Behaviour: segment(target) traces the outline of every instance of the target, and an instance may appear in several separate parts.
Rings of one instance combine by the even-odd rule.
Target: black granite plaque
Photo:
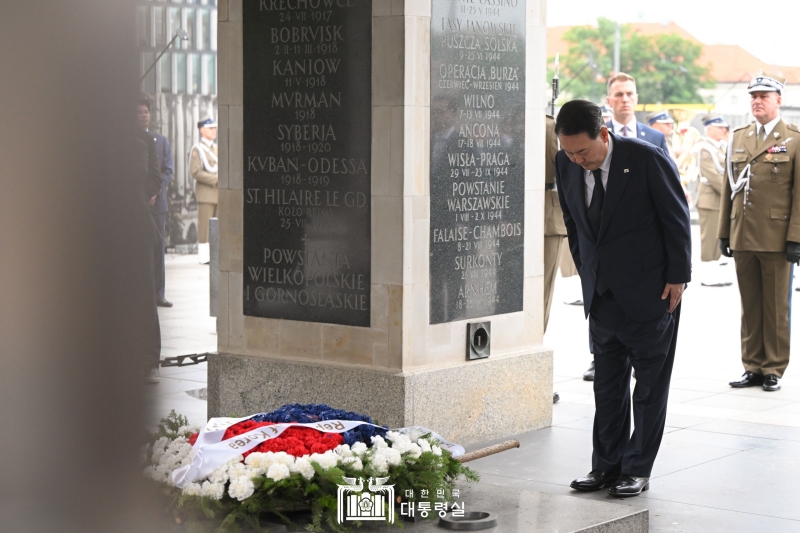
[[[245,0],[243,4],[244,118],[244,154],[243,301],[244,315],[360,326],[370,326],[371,198],[371,35],[372,3],[368,0]]]
[[[526,15],[525,0],[432,0],[431,55],[430,323],[434,324],[519,311],[523,310],[524,220],[525,26]]]

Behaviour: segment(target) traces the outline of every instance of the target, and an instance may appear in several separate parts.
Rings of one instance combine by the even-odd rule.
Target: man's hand
[[[719,238],[719,248],[723,256],[728,257],[733,257],[733,254],[730,248],[730,239],[726,238]]]
[[[154,195],[148,202],[150,206],[154,206],[156,201],[157,195]]]
[[[668,313],[672,313],[680,302],[684,291],[684,284],[673,284],[667,283],[661,296],[661,300],[665,300],[668,296],[670,300]]]
[[[791,263],[800,263],[800,243],[789,241],[787,241],[786,246],[786,260]]]

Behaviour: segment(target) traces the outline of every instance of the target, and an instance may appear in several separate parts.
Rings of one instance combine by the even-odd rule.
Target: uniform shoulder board
[[[746,124],[733,129],[733,131],[738,131],[745,128],[749,127],[753,122]]]
[[[787,124],[787,128],[791,130],[796,132],[800,132],[800,127],[794,124]]]

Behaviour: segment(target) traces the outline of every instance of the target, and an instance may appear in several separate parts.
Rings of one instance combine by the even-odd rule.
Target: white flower
[[[223,496],[225,487],[223,483],[213,483],[209,481],[205,481],[202,485],[201,496],[208,497],[213,499],[220,500]]]
[[[388,446],[384,439],[380,436],[376,435],[371,437],[371,440],[373,444],[373,448],[378,448],[378,449],[387,447]]]
[[[228,493],[232,498],[236,498],[240,501],[250,497],[254,493],[255,487],[253,482],[248,476],[242,476],[231,481],[228,489]]]
[[[354,457],[348,457],[343,459],[342,464],[348,465],[352,468],[356,470],[363,470],[363,465],[362,461],[360,457],[352,456]]]
[[[183,426],[178,429],[178,433],[179,435],[187,437],[200,432],[200,427],[195,425],[186,425],[188,426]]]
[[[411,443],[407,452],[409,457],[415,459],[419,458],[420,457],[422,453],[422,449],[419,445],[415,443]]]
[[[361,456],[362,455],[368,451],[368,448],[365,443],[359,441],[354,444],[350,449],[353,454]]]
[[[412,443],[410,439],[406,435],[395,433],[392,440],[392,447],[400,453],[402,454],[405,453],[411,449]]]
[[[400,452],[391,448],[387,448],[380,451],[386,455],[388,464],[392,466],[399,466],[402,462],[402,458]]]
[[[245,459],[245,463],[251,470],[258,471],[258,475],[264,474],[274,462],[273,453],[271,452],[253,452]]]
[[[157,473],[156,475],[156,470],[155,466],[151,465],[150,465],[143,470],[143,476],[146,478],[152,479],[158,481],[159,479]]]
[[[300,457],[302,458],[297,458],[293,465],[289,468],[292,473],[299,472],[306,480],[311,480],[315,474],[314,467],[306,457]]]
[[[276,463],[269,467],[266,476],[270,479],[275,481],[279,481],[288,477],[291,475],[289,468],[287,465],[280,463]]]
[[[156,476],[155,474],[154,479],[163,483],[167,483],[170,479],[171,470],[167,468],[167,466],[163,464],[159,464],[155,470]]]
[[[353,453],[350,448],[349,444],[341,444],[334,449],[334,452],[344,458],[352,457]]]
[[[430,448],[432,448],[432,451],[435,455],[440,456],[442,455],[442,451],[440,447],[436,445],[434,445]]]
[[[383,474],[388,472],[389,465],[387,459],[385,455],[376,453],[371,459],[371,464],[374,469],[377,473]]]
[[[202,486],[198,483],[190,483],[182,489],[183,494],[194,496],[202,496]]]
[[[274,462],[278,464],[282,464],[289,467],[293,464],[295,460],[294,456],[288,454],[288,453],[280,451],[282,452],[274,452],[273,457]]]
[[[209,474],[208,479],[211,483],[223,485],[229,481],[229,476],[227,470],[227,465],[222,465],[224,466],[219,467],[213,471]]]
[[[421,438],[419,439],[418,439],[417,443],[420,447],[423,453],[430,452],[431,450],[431,444],[425,439]]]
[[[242,463],[238,463],[233,465],[229,465],[227,469],[228,475],[231,480],[233,480],[246,474],[246,466]]]
[[[338,454],[334,453],[330,450],[322,454],[315,453],[309,456],[309,461],[317,463],[321,467],[325,470],[332,468],[337,466],[339,461],[341,458]]]

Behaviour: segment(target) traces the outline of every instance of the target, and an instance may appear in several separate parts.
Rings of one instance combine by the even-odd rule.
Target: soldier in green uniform
[[[558,267],[560,254],[564,240],[567,234],[555,182],[555,157],[558,150],[558,142],[554,131],[555,121],[553,117],[548,114],[546,121],[545,195],[544,222],[544,331],[546,331],[549,319],[556,274]]]
[[[720,115],[710,114],[703,118],[704,130],[705,134],[694,146],[699,174],[696,206],[698,210],[701,241],[701,285],[714,287],[731,286],[731,282],[723,278],[724,273],[720,266],[727,262],[718,262],[721,256],[717,240],[721,195],[724,186],[728,130],[728,125]]]
[[[779,390],[781,378],[789,362],[790,337],[789,320],[792,269],[793,263],[800,262],[800,127],[782,122],[779,112],[785,79],[759,74],[750,82],[751,112],[757,121],[735,130],[728,151],[728,161],[720,210],[719,243],[722,255],[734,256],[742,306],[742,361],[745,371],[742,379],[729,383],[733,387],[761,386],[766,391]]]
[[[555,183],[555,158],[559,148],[557,138],[555,134],[555,120],[551,115],[546,116],[545,176],[544,241],[544,327],[543,332],[546,332],[549,320],[556,274],[559,264],[561,252],[567,233]],[[559,399],[558,392],[553,392],[553,402],[556,403]],[[572,264],[573,260],[570,254],[569,260]]]

